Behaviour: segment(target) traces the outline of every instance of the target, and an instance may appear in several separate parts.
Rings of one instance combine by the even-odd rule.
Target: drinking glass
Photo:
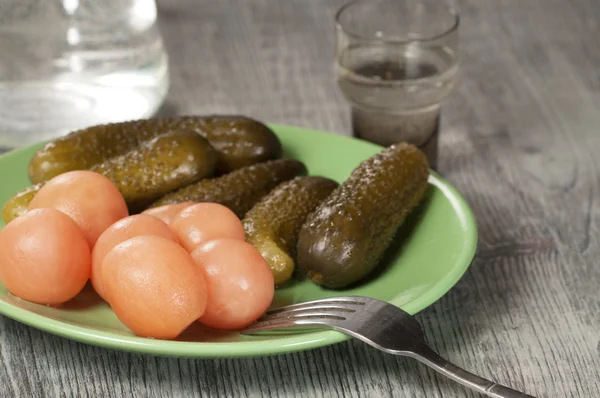
[[[424,151],[432,168],[437,168],[440,110],[442,102],[452,92],[458,65],[457,61],[459,14],[451,4],[441,0],[355,0],[342,7],[336,15],[336,76],[339,89],[351,105],[352,125],[353,133],[356,137],[385,146],[404,141],[414,144]]]
[[[0,0],[0,52],[4,60],[0,64],[0,147],[11,148],[54,137],[91,125],[149,117],[153,115],[164,99],[169,85],[167,56],[156,23],[157,12],[154,0]]]

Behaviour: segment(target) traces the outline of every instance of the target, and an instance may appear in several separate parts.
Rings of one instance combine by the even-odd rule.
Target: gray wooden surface
[[[457,286],[437,303],[418,315],[433,346],[445,357],[473,371],[541,397],[600,397],[600,241],[600,208],[598,204],[600,161],[596,156],[600,146],[600,4],[597,0],[462,0],[461,80],[443,112],[440,170],[468,198],[479,220],[480,248],[474,264]],[[304,353],[243,360],[176,360],[129,354],[86,346],[46,334],[0,316],[0,397],[126,396],[173,397],[185,396],[352,397],[475,397],[410,360],[384,355],[353,341]],[[348,109],[335,88],[332,73],[333,38],[332,16],[343,1],[307,0],[253,0],[235,1],[159,0],[161,26],[171,58],[172,86],[162,114],[224,112],[244,113],[266,121],[293,124],[346,134],[349,130]]]

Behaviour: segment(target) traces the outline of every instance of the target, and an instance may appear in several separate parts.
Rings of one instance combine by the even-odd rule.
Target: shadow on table
[[[426,213],[430,205],[432,197],[434,193],[434,189],[431,185],[425,192],[421,201],[417,207],[409,213],[405,220],[395,234],[392,241],[384,253],[379,265],[366,277],[356,284],[361,285],[376,280],[389,271],[389,268],[394,265],[397,259],[405,248],[407,243],[411,238],[418,227],[421,219]]]
[[[462,192],[463,196],[471,206],[478,222],[479,246],[473,262],[461,279],[448,293],[430,307],[415,316],[423,326],[427,341],[432,348],[445,358],[458,362],[475,356],[484,349],[497,352],[505,352],[503,347],[492,343],[499,343],[500,339],[489,339],[489,333],[522,328],[523,319],[511,318],[511,309],[519,306],[526,287],[536,276],[524,266],[524,261],[512,261],[524,254],[530,254],[554,249],[553,240],[549,237],[540,236],[525,240],[509,233],[498,236],[498,227],[493,218],[485,215],[486,209],[478,209],[476,204],[482,202],[476,200],[467,192]],[[479,376],[493,379],[495,374],[501,374],[501,369],[505,369],[504,365],[491,359],[478,359],[478,369],[473,369],[473,363],[457,363],[455,364],[473,372],[487,370]],[[513,388],[523,388],[524,381],[520,378],[510,381]],[[519,374],[519,368],[508,373],[513,376]]]

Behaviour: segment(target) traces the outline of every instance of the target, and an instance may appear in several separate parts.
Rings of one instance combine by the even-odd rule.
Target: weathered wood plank
[[[461,0],[461,78],[453,96],[443,108],[440,171],[463,192],[477,215],[481,235],[477,260],[457,286],[440,301],[419,315],[431,343],[445,357],[475,372],[542,397],[600,397],[600,270],[596,261],[600,257],[598,192],[600,127],[600,4],[595,0],[562,1],[558,0]],[[126,396],[177,397],[181,396],[423,397],[475,396],[411,360],[385,355],[352,341],[303,353],[256,359],[200,361],[148,357],[85,346],[39,332],[5,318],[0,318],[0,396]],[[244,113],[266,121],[300,125],[348,135],[348,108],[337,91],[333,78],[333,13],[344,1],[305,0],[271,1],[264,0],[228,1],[159,0],[161,26],[171,56],[172,86],[163,114],[226,112]]]

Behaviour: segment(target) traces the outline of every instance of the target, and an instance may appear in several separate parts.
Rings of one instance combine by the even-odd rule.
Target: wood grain
[[[600,149],[600,3],[596,0],[461,0],[461,78],[451,99],[444,105],[439,170],[460,189],[475,210],[480,230],[479,252],[472,267],[452,291],[419,316],[430,342],[442,355],[472,371],[540,397],[600,397],[600,291],[599,190],[600,161],[595,152]],[[476,396],[410,360],[385,355],[353,341],[308,352],[254,359],[205,361],[156,358],[101,349],[56,338],[0,316],[0,397],[69,397],[73,396],[198,397],[472,397]],[[160,24],[170,55],[172,86],[162,114],[239,112],[267,121],[299,125],[344,134],[350,132],[348,108],[335,87],[333,76],[333,14],[343,1],[307,0],[268,1],[264,0],[228,1],[159,0]]]

